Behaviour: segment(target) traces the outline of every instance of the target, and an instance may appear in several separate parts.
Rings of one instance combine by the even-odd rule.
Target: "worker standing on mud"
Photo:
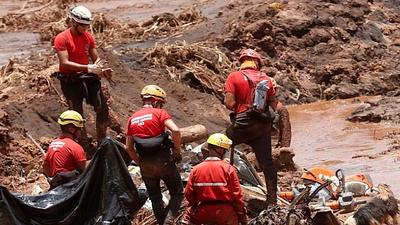
[[[60,126],[62,134],[56,139],[51,142],[45,157],[43,165],[43,173],[47,176],[50,186],[50,190],[60,185],[76,179],[80,174],[86,168],[87,162],[85,153],[83,149],[75,140],[79,138],[81,134],[81,130],[84,126],[84,121],[82,117],[78,112],[71,110],[67,110],[61,114],[57,121]]]
[[[271,131],[273,119],[268,108],[270,105],[275,112],[276,110],[275,90],[269,76],[260,71],[262,59],[260,54],[251,49],[246,49],[241,52],[239,59],[240,65],[240,70],[229,74],[225,84],[225,106],[229,109],[235,112],[231,114],[232,125],[228,127],[226,132],[229,138],[233,139],[233,146],[242,143],[250,145],[255,153],[259,165],[264,174],[267,190],[267,206],[273,205],[277,205],[277,172],[272,160],[271,147]]]
[[[278,139],[275,147],[277,148],[284,147],[290,147],[291,139],[291,125],[290,121],[289,112],[287,108],[281,101],[277,101],[275,116],[275,118],[273,124],[273,133],[276,132],[277,134]],[[278,93],[278,86],[275,80],[276,79],[271,78],[271,81],[276,92],[277,95]]]
[[[176,163],[182,160],[180,148],[181,146],[181,135],[180,130],[176,124],[172,120],[170,115],[162,108],[166,101],[166,92],[158,86],[154,85],[147,85],[142,89],[141,96],[143,103],[143,108],[133,114],[129,119],[127,123],[127,127],[126,150],[130,156],[140,167],[141,175],[147,189],[148,194],[152,204],[153,211],[157,220],[158,224],[162,224],[178,217],[181,203],[183,199],[183,185]],[[160,184],[160,180],[163,180],[168,190],[171,197],[168,207],[164,207]],[[169,132],[164,131],[166,127],[172,134],[172,141],[171,141]]]
[[[60,80],[62,91],[67,100],[69,107],[83,115],[83,98],[89,104],[93,106],[96,113],[96,131],[98,145],[106,135],[109,117],[108,112],[108,107],[101,88],[100,77],[110,78],[112,74],[112,68],[104,68],[98,54],[93,36],[88,32],[92,19],[92,14],[85,6],[76,6],[69,11],[69,19],[71,23],[71,27],[55,36],[54,44],[59,60],[59,72],[56,77]],[[83,129],[81,144],[87,151],[90,145],[85,129]],[[88,63],[90,58],[93,64]]]
[[[229,151],[232,141],[226,135],[219,133],[215,133],[209,137],[207,141],[209,154],[205,161],[195,166],[191,172],[185,190],[185,197],[189,203],[189,207],[185,213],[182,220],[182,224],[194,224],[235,225],[239,224],[246,225],[248,222],[241,189],[238,176],[235,168],[228,163],[222,160],[226,151]]]

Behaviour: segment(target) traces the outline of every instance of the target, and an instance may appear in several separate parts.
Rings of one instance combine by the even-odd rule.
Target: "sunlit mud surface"
[[[311,104],[291,106],[289,109],[292,122],[293,136],[292,145],[296,152],[295,162],[302,167],[309,168],[315,166],[321,166],[333,169],[337,169],[342,168],[347,175],[358,173],[366,173],[370,174],[375,184],[382,183],[390,184],[395,194],[396,192],[399,197],[400,189],[398,185],[398,177],[400,176],[399,153],[388,152],[390,140],[383,138],[389,133],[396,130],[400,130],[400,126],[387,123],[368,124],[360,123],[353,123],[345,120],[360,103],[352,98],[348,100],[324,101]]]

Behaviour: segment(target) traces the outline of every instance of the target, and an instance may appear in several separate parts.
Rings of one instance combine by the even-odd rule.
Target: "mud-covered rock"
[[[397,97],[384,97],[377,102],[367,102],[356,109],[347,119],[353,122],[371,122],[378,123],[382,121],[389,121],[393,122],[398,123],[400,122],[400,99]]]
[[[307,47],[311,47],[323,42],[326,43],[332,38],[332,34],[326,29],[316,28],[317,29],[313,29],[305,35],[303,36],[304,44]]]
[[[245,32],[251,33],[254,38],[259,39],[263,38],[265,36],[273,36],[273,27],[271,23],[267,20],[260,20],[253,23],[252,23],[245,27]]]
[[[297,169],[297,165],[294,163],[293,158],[295,154],[292,148],[288,147],[283,147],[281,148],[274,148],[272,151],[272,155],[275,166],[276,167],[278,171],[294,171]],[[246,154],[246,156],[249,161],[255,168],[258,172],[262,172],[261,171],[254,153],[250,152]]]

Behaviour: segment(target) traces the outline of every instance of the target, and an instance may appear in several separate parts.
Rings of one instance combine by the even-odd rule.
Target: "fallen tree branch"
[[[55,0],[51,0],[51,1],[47,3],[44,5],[33,8],[20,12],[24,7],[19,10],[20,11],[14,12],[12,12],[9,14],[22,15],[34,12],[39,11],[51,5],[54,1]]]
[[[27,138],[28,137],[40,151],[44,156],[46,154],[42,147],[37,143],[35,139],[33,139],[33,137],[28,133],[29,132],[25,130],[25,134]]]

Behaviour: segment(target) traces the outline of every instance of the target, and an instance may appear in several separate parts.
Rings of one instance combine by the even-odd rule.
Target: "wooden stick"
[[[37,11],[39,11],[47,7],[52,4],[54,0],[51,0],[51,1],[47,3],[44,5],[30,9],[20,12],[20,11],[14,13],[10,13],[12,14],[21,15],[34,12]]]
[[[8,68],[11,63],[10,59],[4,68],[2,76],[4,77],[6,75]]]
[[[33,138],[26,130],[25,134],[38,148],[43,155],[46,155],[45,151],[43,149],[35,140],[34,138],[33,140]]]

